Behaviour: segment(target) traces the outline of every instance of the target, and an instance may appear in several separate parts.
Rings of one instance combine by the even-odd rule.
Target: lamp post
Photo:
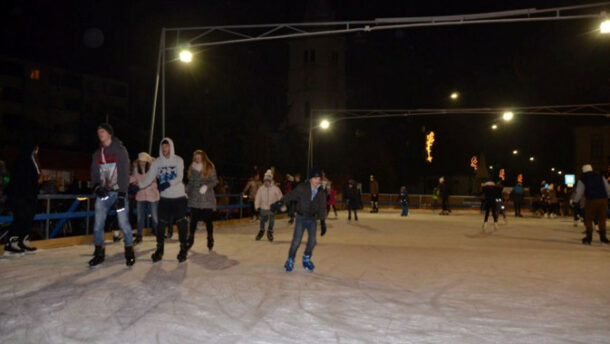
[[[312,111],[312,115],[310,117],[310,122],[308,140],[308,153],[307,168],[306,173],[308,173],[313,165],[313,130],[316,128],[320,128],[326,131],[330,126],[331,122],[326,119],[321,120],[319,124],[315,126],[313,124],[313,115],[314,111]],[[337,121],[339,120],[334,120]]]

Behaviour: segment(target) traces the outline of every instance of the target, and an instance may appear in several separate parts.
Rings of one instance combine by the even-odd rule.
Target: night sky
[[[532,106],[609,102],[610,96],[610,37],[601,37],[596,31],[600,22],[582,20],[561,22],[501,24],[395,30],[347,36],[347,62],[346,83],[348,108],[422,108]],[[306,1],[10,1],[0,4],[0,53],[79,72],[115,78],[129,83],[132,115],[141,126],[149,126],[160,27],[296,22],[303,21]],[[369,173],[378,173],[383,186],[398,183],[414,183],[423,175],[466,175],[472,172],[468,165],[471,156],[484,153],[488,163],[506,167],[512,179],[516,169],[536,179],[544,178],[549,166],[573,169],[572,128],[577,125],[598,124],[605,120],[521,117],[498,132],[488,130],[495,117],[460,116],[352,122],[337,126],[332,135],[320,136],[316,142],[316,160],[334,176],[352,175],[364,180]],[[191,149],[202,146],[227,175],[245,174],[253,165],[273,164],[283,171],[302,170],[306,159],[299,142],[279,129],[286,113],[288,46],[286,41],[270,42],[207,48],[200,68],[187,71],[168,65],[168,115],[176,114],[168,125],[168,135],[175,136],[187,125],[187,137],[201,137],[198,142],[178,142],[178,151],[188,162]],[[466,14],[526,8],[545,8],[590,3],[594,1],[390,1],[339,0],[330,2],[335,20],[365,20],[384,17]],[[239,133],[251,130],[263,130],[287,136],[282,142],[295,142],[293,152],[278,153],[278,161],[254,161],[244,153]],[[126,143],[132,156],[138,151],[147,149],[148,137],[132,137],[133,128],[114,128]],[[430,130],[437,132],[433,165],[424,162],[423,135]],[[87,48],[83,39],[85,31],[97,27],[104,33],[104,43],[98,48]],[[462,93],[458,104],[450,102],[448,96],[453,89]],[[524,161],[531,155],[537,156],[535,166]],[[515,147],[522,152],[518,158],[510,154]],[[96,148],[93,135],[89,152]],[[286,151],[274,146],[273,151]],[[234,131],[235,139],[228,138]]]

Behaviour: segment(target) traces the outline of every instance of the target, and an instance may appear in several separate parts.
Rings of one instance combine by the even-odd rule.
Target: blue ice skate
[[[286,272],[291,272],[293,270],[294,266],[294,259],[289,257],[284,266]]]
[[[303,258],[303,266],[307,272],[313,272],[313,271],[315,267],[313,263],[310,259],[311,257],[308,255],[304,255]]]

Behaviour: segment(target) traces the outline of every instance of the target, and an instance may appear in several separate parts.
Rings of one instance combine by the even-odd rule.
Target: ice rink
[[[610,246],[602,246],[596,234],[592,247],[580,244],[583,227],[573,228],[571,219],[509,218],[509,224],[501,224],[499,230],[488,234],[481,233],[481,217],[475,213],[440,216],[422,210],[404,218],[387,210],[377,214],[361,213],[359,222],[347,224],[345,212],[340,212],[338,220],[328,220],[328,235],[319,238],[312,260],[317,265],[314,273],[303,272],[300,261],[305,244],[298,250],[296,271],[287,274],[283,269],[292,232],[286,220],[276,220],[275,242],[253,240],[259,224],[244,224],[217,228],[215,252],[209,253],[205,247],[205,234],[200,231],[186,263],[177,263],[178,242],[169,240],[163,261],[153,265],[150,259],[155,243],[150,235],[136,250],[137,262],[130,270],[124,264],[122,244],[107,244],[107,260],[100,268],[90,269],[87,265],[94,247],[87,245],[41,250],[33,255],[0,259],[0,342],[5,343],[537,343],[610,343]]]

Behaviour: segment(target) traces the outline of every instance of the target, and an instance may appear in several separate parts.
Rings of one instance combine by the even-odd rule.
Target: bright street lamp
[[[509,111],[505,112],[504,111],[503,118],[505,121],[509,121],[513,119],[514,115],[513,112]]]
[[[514,155],[518,154],[518,150],[513,150],[512,153]]]
[[[554,166],[553,168],[552,166],[551,171],[554,172],[555,170]]]
[[[563,172],[562,171],[558,171],[558,174],[561,175],[562,175]]]
[[[529,159],[529,160],[533,162],[535,159],[532,155]]]
[[[497,124],[493,124],[491,127],[492,130],[497,130],[498,129],[498,125]]]
[[[329,128],[330,124],[331,123],[327,120],[322,120],[320,123],[320,127],[325,130]]]
[[[606,19],[600,25],[600,33],[605,34],[610,34],[610,20]]]
[[[450,95],[450,99],[454,100],[454,101],[458,99],[459,97],[459,93],[457,92],[452,92]]]
[[[489,167],[490,170],[493,170],[493,166],[491,164]]]
[[[185,49],[185,50],[180,51],[179,56],[179,60],[184,63],[190,63],[192,60],[193,55],[190,51]]]

